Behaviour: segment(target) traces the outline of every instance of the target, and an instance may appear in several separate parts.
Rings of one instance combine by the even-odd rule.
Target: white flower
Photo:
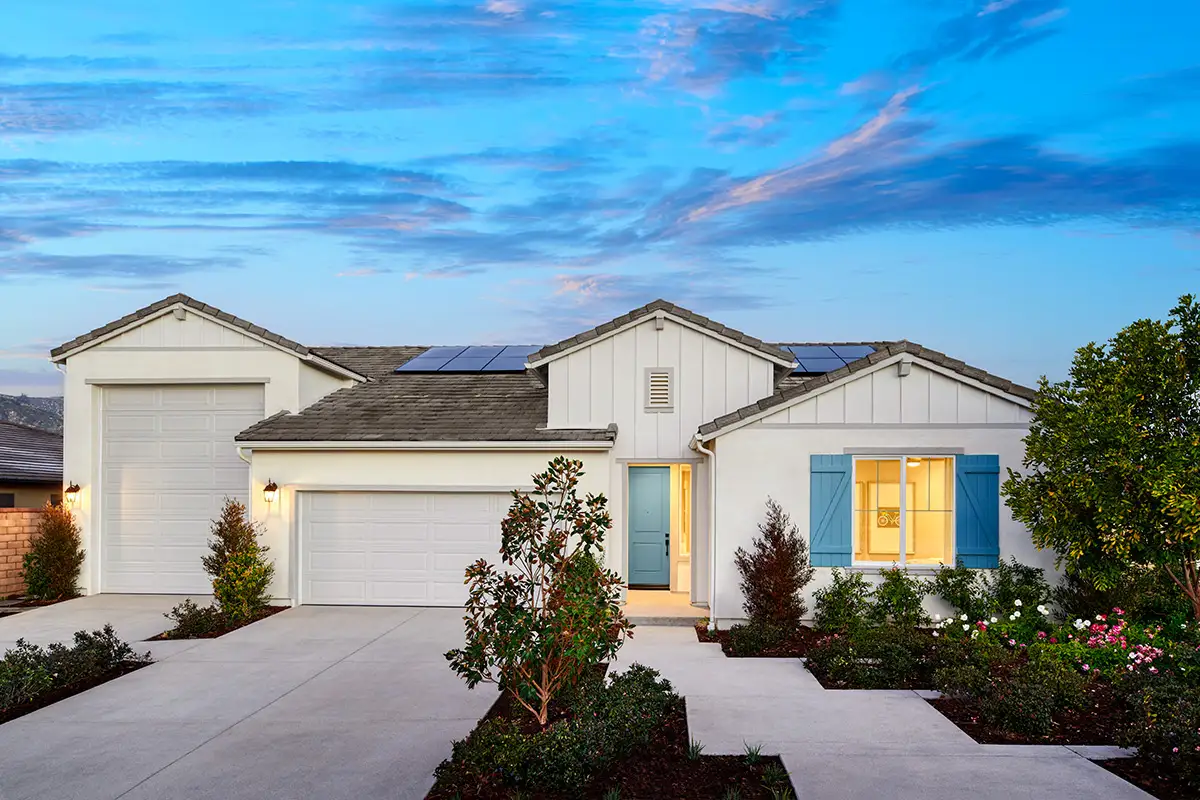
[[[961,616],[961,620],[963,621],[967,621],[968,619],[968,615],[966,614],[962,614]]]
[[[933,631],[932,634],[935,638],[940,636],[941,635],[937,632],[939,631]]]
[[[993,615],[990,619],[990,623],[994,624],[998,622],[998,618],[994,616]]]
[[[962,627],[963,630],[966,631],[970,629],[970,625],[968,624],[963,624]]]
[[[1022,602],[1019,598],[1014,601],[1015,602],[1015,606],[1020,607],[1024,604]]]
[[[1037,605],[1037,611],[1044,615],[1048,615],[1048,610],[1045,605]]]
[[[1083,623],[1083,627],[1090,627],[1092,623],[1091,622],[1090,620],[1084,620]]]
[[[1021,616],[1021,612],[1019,610],[1015,611],[1014,610],[1013,618],[1018,618]]]
[[[971,638],[977,638],[979,634],[979,630],[978,629],[971,631]]]
[[[935,614],[934,616],[934,620],[940,622],[942,618],[940,614]]]

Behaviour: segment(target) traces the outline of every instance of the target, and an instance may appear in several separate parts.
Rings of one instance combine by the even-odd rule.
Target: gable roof
[[[545,360],[578,346],[617,332],[659,312],[664,312],[759,353],[779,363],[794,364],[794,358],[790,352],[700,315],[662,299],[658,299],[646,305],[615,318],[592,329],[575,335],[554,344],[545,346],[529,356],[528,361],[534,363]]]
[[[616,429],[547,429],[548,392],[532,374],[524,373],[392,373],[363,384],[337,391],[296,414],[280,413],[253,425],[235,436],[237,442],[418,442],[427,441],[521,442],[614,441]]]
[[[63,435],[8,422],[0,422],[0,481],[61,483],[63,464]]]
[[[902,354],[910,355],[1026,401],[1032,401],[1036,396],[1035,390],[997,376],[914,342],[903,340],[889,343],[879,343],[874,353],[833,371],[783,385],[770,395],[700,426],[697,435],[704,441],[714,438],[737,424],[769,411],[856,373],[871,369],[881,362]]]
[[[179,293],[158,301],[73,339],[51,350],[51,360],[59,361],[78,351],[97,344],[108,337],[176,306],[186,307],[248,333],[279,349],[291,352],[305,359],[334,367],[338,371],[351,374],[355,377],[365,380],[365,376],[327,357],[316,354],[313,350],[301,344],[195,299],[185,294]]]
[[[312,352],[355,371],[369,378],[376,379],[391,375],[396,368],[429,349],[425,346],[338,346],[334,347],[312,347]]]

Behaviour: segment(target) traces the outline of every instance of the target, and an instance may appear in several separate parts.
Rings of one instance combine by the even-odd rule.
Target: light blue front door
[[[665,587],[669,586],[670,570],[669,544],[670,536],[670,466],[658,467],[629,467],[629,570],[628,583],[632,586],[650,586]]]

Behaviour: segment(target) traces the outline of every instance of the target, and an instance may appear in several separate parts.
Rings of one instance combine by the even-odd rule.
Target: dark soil
[[[193,639],[210,639],[217,638],[231,632],[269,617],[287,609],[291,606],[268,606],[258,615],[248,621],[211,630],[201,635],[193,636],[174,636],[172,630],[165,631],[146,640],[151,641]]]
[[[81,681],[46,692],[32,700],[18,705],[0,709],[0,725],[97,686],[146,666],[151,662],[137,662],[128,662],[108,672],[100,674],[86,680]]]
[[[1195,800],[1198,792],[1182,785],[1178,779],[1171,775],[1162,773],[1153,763],[1143,759],[1133,758],[1129,759],[1115,759],[1096,762],[1102,767],[1142,789],[1159,800]]]
[[[39,600],[29,599],[18,595],[14,595],[0,602],[0,612],[13,609],[23,609],[34,608],[52,605],[75,598],[68,597],[52,600]]]
[[[708,631],[706,623],[700,623],[695,626],[698,641],[706,643],[719,643],[725,656],[732,658],[746,657],[759,658],[801,658],[806,656],[809,648],[823,636],[807,626],[801,626],[795,633],[779,645],[762,651],[752,656],[736,655],[731,650],[729,630]]]
[[[567,797],[588,800],[603,800],[606,792],[618,787],[622,798],[641,800],[721,800],[729,788],[736,788],[744,800],[767,800],[773,796],[763,781],[763,772],[772,763],[779,771],[784,768],[778,756],[763,756],[752,765],[742,756],[701,755],[698,759],[688,759],[689,734],[687,724],[685,700],[681,697],[648,744],[632,756],[614,765],[590,784],[569,793],[526,791],[518,795],[529,800],[562,800]],[[508,800],[517,795],[512,788],[486,785],[487,777],[483,775],[474,790],[453,790],[435,785],[425,800]],[[531,715],[503,693],[482,719],[504,716],[518,720],[527,733],[537,728]],[[563,708],[552,706],[552,720],[565,718],[566,713]],[[789,781],[788,785],[794,798],[796,794]],[[598,670],[602,673],[607,665],[599,665]]]
[[[982,723],[978,703],[947,698],[934,699],[927,701],[975,740],[983,744],[1115,745],[1118,729],[1125,723],[1127,711],[1124,704],[1107,683],[1094,679],[1087,687],[1087,701],[1081,709],[1063,711],[1054,715],[1054,729],[1050,735],[1043,737],[1021,735]]]

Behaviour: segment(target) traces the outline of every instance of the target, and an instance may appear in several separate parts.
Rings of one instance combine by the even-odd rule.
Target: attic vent
[[[645,407],[646,411],[673,411],[673,368],[647,368],[646,372]]]

